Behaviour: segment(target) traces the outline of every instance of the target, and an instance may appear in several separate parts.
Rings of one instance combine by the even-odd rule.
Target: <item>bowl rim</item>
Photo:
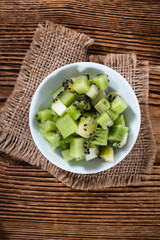
[[[112,68],[109,67],[103,64],[93,62],[89,62],[83,61],[85,62],[77,62],[65,65],[61,67],[56,69],[45,77],[39,85],[35,91],[32,97],[29,110],[29,126],[31,135],[33,140],[35,144],[38,149],[46,159],[52,163],[52,164],[61,169],[72,173],[81,174],[94,174],[102,172],[107,170],[115,166],[121,162],[131,151],[137,140],[139,134],[141,123],[141,115],[140,106],[136,95],[132,87],[129,83],[122,75]],[[118,75],[123,79],[130,89],[136,100],[138,108],[137,107],[136,113],[138,117],[137,131],[134,138],[135,138],[129,149],[119,161],[112,166],[100,171],[99,170],[92,172],[87,173],[83,173],[67,170],[57,165],[49,160],[44,154],[38,146],[37,141],[34,137],[32,130],[32,125],[31,121],[32,117],[31,113],[32,111],[34,100],[39,91],[45,84],[49,79],[56,75],[60,72],[69,67],[77,66],[81,64],[86,64],[89,66],[97,68],[95,67],[98,66],[102,66],[106,68],[106,70],[108,69],[112,72],[117,74]]]

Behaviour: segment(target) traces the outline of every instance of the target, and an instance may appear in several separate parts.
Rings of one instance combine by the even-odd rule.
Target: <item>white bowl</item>
[[[42,154],[51,162],[62,169],[72,172],[77,173],[86,174],[90,174],[100,172],[108,169],[114,166],[124,159],[131,150],[136,141],[139,132],[141,116],[140,115],[140,109],[139,104],[134,92],[128,82],[118,73],[112,69],[103,65],[95,63],[89,62],[78,62],[80,63],[75,63],[64,66],[56,70],[47,76],[42,82],[37,89],[33,97],[30,108],[29,116],[29,120],[30,130],[34,141],[36,145]],[[128,106],[124,112],[126,124],[129,128],[129,136],[127,144],[121,149],[115,149],[115,161],[112,163],[106,163],[97,158],[88,162],[84,160],[79,162],[74,161],[67,162],[63,159],[59,150],[52,151],[49,145],[46,140],[41,137],[38,124],[35,117],[36,113],[38,110],[47,108],[52,100],[51,93],[59,87],[64,79],[74,77],[85,73],[89,74],[92,76],[102,73],[108,74],[110,82],[110,88],[115,91],[120,93],[123,99],[127,102]]]

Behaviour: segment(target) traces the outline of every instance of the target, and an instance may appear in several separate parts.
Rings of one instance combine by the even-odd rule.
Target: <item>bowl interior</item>
[[[140,124],[140,110],[138,102],[133,90],[125,79],[118,73],[112,69],[103,65],[95,63],[81,62],[83,63],[76,63],[67,65],[55,71],[46,77],[37,89],[33,97],[31,104],[29,117],[29,121],[31,133],[35,143],[43,155],[51,162],[57,166],[65,170],[76,173],[89,174],[99,172],[108,169],[112,167],[121,161],[129,153],[133,146],[137,138],[139,132]],[[129,136],[127,144],[121,149],[115,149],[115,161],[112,163],[105,163],[101,161],[97,158],[88,162],[86,161],[77,162],[73,161],[67,162],[63,159],[59,150],[52,151],[49,145],[41,136],[39,131],[39,127],[35,117],[36,112],[41,109],[47,108],[52,100],[51,93],[59,87],[64,79],[77,76],[85,73],[93,76],[102,73],[108,74],[110,82],[109,90],[113,90],[120,93],[120,94],[128,104],[128,108],[124,112],[126,124],[129,128]]]

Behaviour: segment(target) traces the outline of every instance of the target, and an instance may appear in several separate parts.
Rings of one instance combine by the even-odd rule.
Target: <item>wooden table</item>
[[[160,162],[160,129],[159,125],[160,115],[160,85],[159,78],[160,72],[158,66],[160,63],[160,4],[159,0],[135,0],[107,0],[87,0],[69,0],[1,0],[0,3],[0,74],[0,111],[13,89],[24,57],[30,45],[34,33],[38,23],[43,23],[46,19],[62,24],[76,30],[87,34],[95,39],[95,44],[90,47],[90,54],[124,53],[135,52],[139,59],[150,60],[150,75],[149,106],[150,114],[157,143],[157,154],[150,180],[144,182],[138,187],[114,188],[109,188],[104,191],[92,192],[84,192],[72,190],[56,180],[47,173],[37,168],[21,162],[10,161],[1,157],[0,166],[0,239],[20,239],[24,240],[43,239],[47,240],[52,239],[67,239],[71,240],[82,239],[146,239],[151,240],[156,239],[160,239]]]

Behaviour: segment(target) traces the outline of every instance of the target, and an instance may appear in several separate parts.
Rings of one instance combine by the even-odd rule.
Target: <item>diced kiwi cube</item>
[[[64,138],[66,138],[71,135],[71,134],[76,132],[78,127],[77,126],[76,122],[71,118],[69,114],[65,114],[65,115],[59,118],[56,123],[56,126],[59,130],[63,137]]]
[[[61,152],[63,157],[65,161],[69,161],[74,159],[70,154],[70,149],[65,149],[67,150],[64,150]]]
[[[55,129],[55,132],[50,132],[43,134],[43,137],[49,142],[51,147],[53,150],[58,147],[60,146],[61,142],[61,138],[58,132],[57,133]]]
[[[104,112],[110,108],[110,104],[107,99],[103,98],[95,105],[95,108],[99,113],[103,113]]]
[[[91,82],[96,84],[97,87],[101,90],[106,90],[106,87],[107,89],[109,85],[108,76],[105,74],[99,74],[91,80]]]
[[[125,101],[124,102],[124,98],[123,100],[120,96],[117,96],[113,101],[111,104],[111,110],[118,114],[122,113],[127,107],[127,105]]]
[[[121,125],[126,126],[124,116],[123,114],[119,116],[114,122],[114,126],[119,125]]]
[[[52,104],[52,106],[51,106],[54,111],[60,116],[64,115],[64,114],[66,111],[67,107],[62,103],[60,99],[56,98]]]
[[[52,115],[53,121],[54,122],[55,122],[59,119],[59,115],[51,108],[50,107],[50,111]]]
[[[88,79],[86,76],[77,76],[79,77],[75,78],[75,83],[74,87],[75,91],[79,94],[82,94],[88,92],[90,87]]]
[[[69,92],[62,92],[64,93],[59,96],[58,97],[65,106],[67,107],[73,103],[75,99],[75,97],[73,93]]]
[[[74,106],[77,104],[73,104],[69,106],[66,111],[72,118],[73,120],[77,120],[81,115],[81,111],[79,110],[77,106]]]
[[[110,126],[113,125],[113,121],[112,120],[107,113],[108,112],[104,112],[100,114],[96,119],[96,120],[100,126],[104,129],[105,129]]]
[[[126,145],[128,138],[128,131],[123,138],[123,140],[119,142],[115,142],[113,143],[113,147],[120,148],[124,147]]]
[[[91,138],[89,140],[89,145],[92,144],[96,145],[105,146],[107,145],[108,134],[109,130],[107,129],[105,129],[105,130],[101,128],[97,128],[95,132],[95,135]]]
[[[64,91],[64,87],[62,86],[61,86],[55,90],[52,94],[52,97],[53,99],[56,98],[59,93]]]
[[[95,131],[97,127],[97,123],[94,118],[88,117],[81,117],[80,120],[77,131],[76,132],[76,133],[85,138],[89,138],[93,136]]]
[[[62,83],[62,87],[63,86],[65,91],[71,92],[75,92],[74,88],[75,82],[75,78],[69,78],[71,79],[67,79]]]
[[[109,102],[111,102],[118,96],[119,96],[121,95],[117,92],[110,92],[106,95],[108,96],[106,97]]]
[[[100,157],[102,161],[107,162],[113,162],[114,160],[114,151],[112,147],[103,147],[101,150]]]
[[[96,85],[95,84],[91,84],[90,88],[88,92],[86,92],[86,94],[89,98],[94,99],[97,97],[98,93],[98,89]]]
[[[103,90],[104,91],[99,90],[98,94],[95,99],[91,99],[91,102],[94,107],[102,98],[106,98],[106,96],[107,96],[105,91]]]
[[[49,109],[42,109],[44,110],[39,110],[36,114],[36,118],[38,123],[42,123],[47,120],[53,121],[51,120],[53,120],[52,117],[51,113]]]
[[[128,131],[128,127],[126,127],[122,125],[119,125],[111,127],[111,129],[109,131],[108,140],[112,142],[116,142],[119,141],[121,142]]]
[[[119,115],[111,110],[112,109],[110,109],[106,110],[107,113],[112,120],[113,121],[115,121],[118,117]]]
[[[76,138],[72,138],[70,144],[70,155],[74,158],[79,158],[84,156],[84,139],[80,137],[74,137]]]
[[[88,152],[85,154],[85,157],[86,161],[89,161],[97,157],[99,152],[98,147],[92,147],[94,148],[89,148]]]
[[[56,125],[53,121],[47,120],[41,124],[40,125],[40,132],[43,137],[43,134],[48,133],[46,132],[50,132],[56,130]]]

